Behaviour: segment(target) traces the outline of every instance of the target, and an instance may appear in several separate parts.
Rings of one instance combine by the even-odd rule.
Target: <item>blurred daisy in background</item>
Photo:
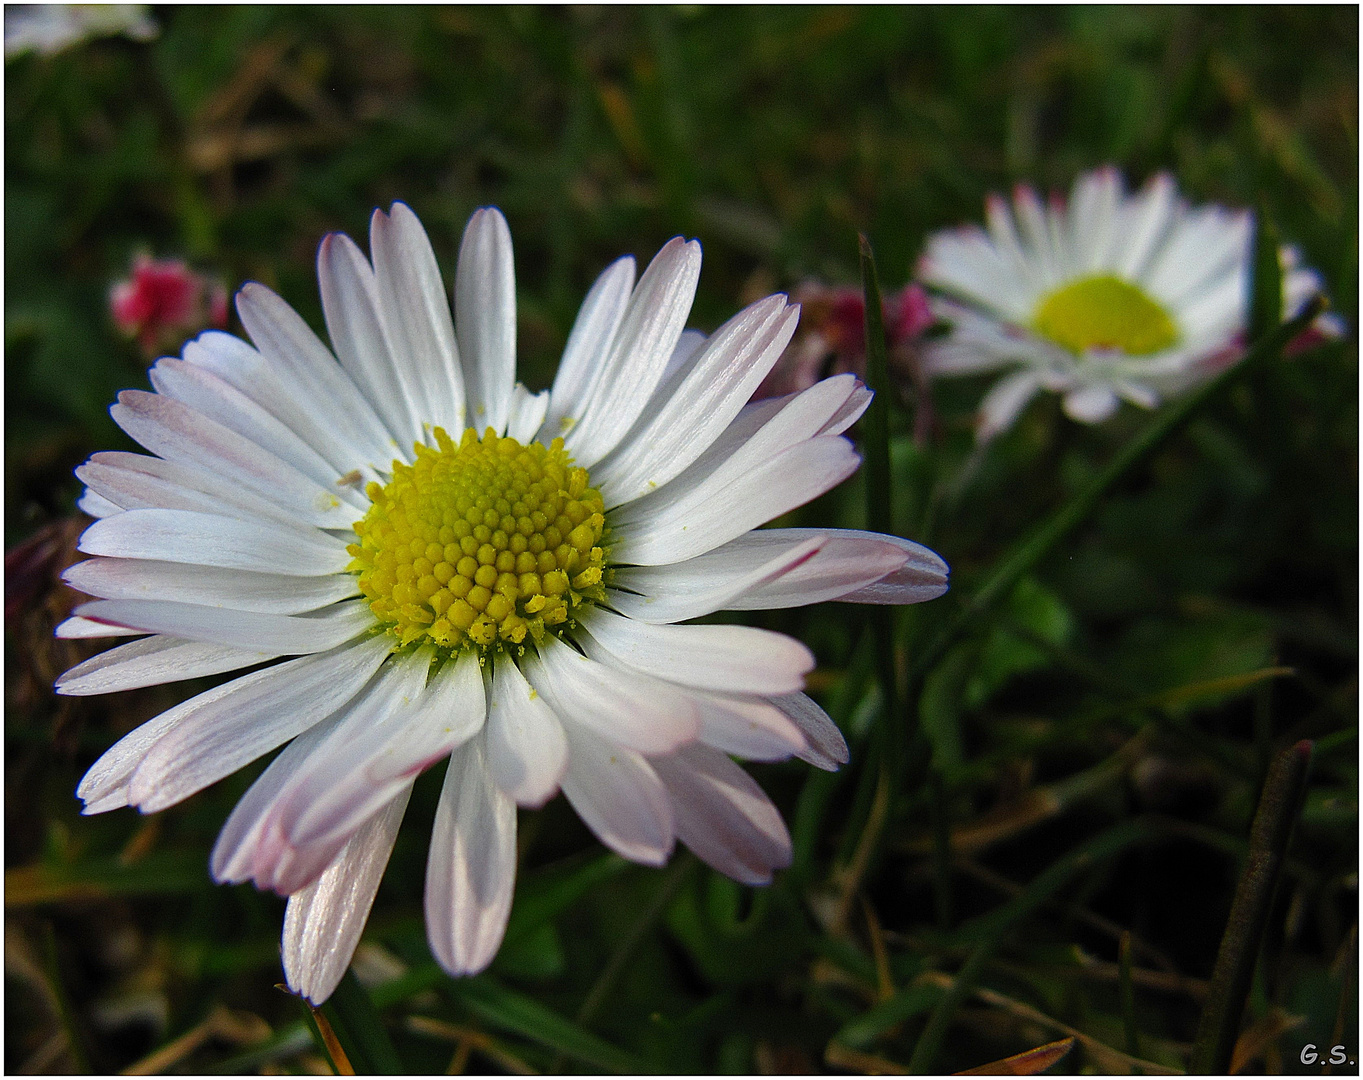
[[[1180,198],[1171,177],[1157,174],[1139,194],[1127,195],[1119,171],[1108,166],[1078,177],[1068,201],[1055,198],[1046,206],[1031,187],[1018,186],[1011,209],[999,195],[986,200],[987,231],[973,225],[932,235],[918,269],[919,280],[943,294],[933,299],[933,313],[951,329],[925,347],[926,366],[933,374],[956,375],[1014,368],[994,385],[981,404],[977,431],[982,442],[1009,427],[1038,390],[1061,393],[1065,412],[1075,420],[1096,424],[1111,416],[1123,400],[1148,408],[1240,354],[1246,324],[1252,241],[1252,214],[1213,205],[1193,208]],[[1290,318],[1321,286],[1317,274],[1297,265],[1296,253],[1284,248],[1284,310]],[[1338,333],[1339,323],[1328,319],[1316,324],[1322,334]]]
[[[159,28],[151,16],[149,5],[139,4],[6,4],[4,11],[4,51],[7,59],[31,51],[47,57],[87,39],[121,35],[140,42],[148,41],[158,36]]]
[[[418,773],[449,758],[426,870],[426,922],[431,950],[452,975],[483,969],[499,948],[514,890],[517,806],[540,806],[560,789],[604,845],[632,860],[659,866],[679,839],[710,865],[745,884],[764,883],[791,859],[790,838],[776,808],[730,755],[768,762],[795,756],[830,770],[848,759],[840,730],[801,689],[815,659],[800,641],[740,625],[674,625],[712,612],[794,606],[828,600],[901,605],[945,592],[948,567],[925,547],[894,537],[842,530],[757,528],[841,483],[860,461],[844,433],[869,404],[870,392],[850,373],[823,380],[798,393],[748,402],[793,335],[800,310],[778,294],[747,307],[709,337],[684,329],[700,272],[700,245],[673,239],[637,280],[633,258],[618,259],[597,280],[578,314],[552,389],[535,395],[515,381],[516,309],[511,234],[498,210],[478,210],[463,235],[450,313],[432,247],[414,213],[399,203],[372,219],[370,258],[343,234],[324,239],[318,265],[330,350],[283,300],[258,283],[242,289],[236,307],[253,343],[209,331],[151,369],[154,392],[124,391],[111,414],[151,455],[100,452],[78,470],[92,524],[78,546],[93,558],[69,568],[66,581],[93,597],[57,630],[64,637],[136,636],[64,674],[58,692],[83,696],[254,668],[151,719],[99,758],[78,787],[86,812],[169,807],[287,742],[230,815],[211,858],[218,881],[251,881],[289,897],[282,950],[289,986],[317,1003],[329,996],[351,960]]]

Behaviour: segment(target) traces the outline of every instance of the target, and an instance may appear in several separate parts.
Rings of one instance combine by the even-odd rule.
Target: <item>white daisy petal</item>
[[[993,386],[980,405],[977,423],[977,434],[980,441],[985,442],[1009,428],[1040,388],[1040,379],[1031,371],[1020,371],[1005,377]]]
[[[577,424],[603,369],[605,359],[626,310],[635,281],[636,268],[633,256],[625,256],[612,263],[598,278],[585,298],[569,336],[551,391],[551,400],[541,437],[546,443],[564,434]]]
[[[273,415],[322,456],[333,467],[328,483],[356,468],[367,470],[369,478],[376,478],[372,465],[385,466],[392,457],[393,438],[377,415],[367,404],[359,412],[350,412],[331,399],[316,399],[290,386],[285,374],[269,365],[263,356],[246,342],[220,331],[208,331],[183,347],[184,362],[217,376]]]
[[[806,739],[807,747],[796,752],[796,756],[824,770],[835,771],[851,758],[843,733],[819,705],[802,692],[770,698],[770,703],[796,724]]]
[[[348,236],[333,233],[324,238],[318,252],[319,283],[327,329],[340,363],[383,419],[389,436],[383,441],[383,454],[370,463],[383,466],[395,454],[406,459],[412,444],[421,437],[422,422],[407,384],[413,376],[393,364],[374,272],[368,260]]]
[[[461,432],[465,425],[464,385],[455,331],[435,255],[425,231],[409,207],[399,201],[392,206],[390,216],[375,212],[371,226],[371,243],[377,295],[395,368],[402,373],[423,425]]]
[[[786,304],[783,296],[774,296],[750,306],[711,336],[692,365],[666,399],[642,421],[591,474],[608,506],[628,502],[669,482],[704,452],[736,415],[781,354],[793,334],[799,313],[798,307]]]
[[[1073,419],[1090,424],[1102,422],[1115,412],[1119,404],[1119,399],[1111,388],[1104,386],[1093,385],[1081,387],[1065,395],[1063,402],[1064,411]]]
[[[147,723],[158,727],[148,751],[127,777],[128,802],[147,813],[173,805],[265,753],[339,709],[357,694],[392,647],[388,641],[378,638],[339,647],[331,652],[302,657],[247,675],[195,697]],[[139,737],[141,727],[126,738]]]
[[[56,693],[69,696],[88,696],[202,677],[229,671],[275,659],[279,655],[222,645],[190,641],[165,635],[153,635],[108,650],[70,669],[56,681]]]
[[[585,623],[587,637],[623,664],[669,681],[706,690],[743,694],[782,694],[803,689],[804,675],[814,668],[814,657],[803,644],[784,635],[749,627],[734,626],[648,625],[597,608]]]
[[[680,561],[702,554],[824,493],[854,473],[861,460],[846,438],[825,436],[801,442],[757,466],[751,472],[726,484],[727,474],[699,485],[691,498],[661,509],[636,524],[622,525],[613,553],[620,561],[649,565]]]
[[[514,388],[507,429],[507,436],[523,444],[528,444],[543,426],[550,402],[550,391],[543,391],[533,394],[518,381]]]
[[[695,693],[693,698],[699,706],[701,719],[699,741],[717,750],[750,760],[765,761],[781,761],[807,750],[806,740],[799,727],[767,698]]]
[[[228,645],[243,649],[257,648],[281,654],[325,653],[372,627],[372,617],[362,601],[344,602],[309,616],[278,615],[153,600],[97,600],[80,605],[75,611],[81,617],[136,629],[145,632],[170,634],[191,640]]]
[[[530,685],[514,663],[504,660],[496,663],[489,697],[487,727],[487,760],[491,777],[500,789],[522,806],[541,806],[556,792],[566,765],[567,748],[562,725],[543,698]]]
[[[251,522],[263,519],[296,528],[304,524],[298,516],[251,491],[198,466],[128,452],[99,452],[76,470],[76,475],[92,489],[124,509],[162,509],[183,510],[228,516]]]
[[[323,532],[303,527],[293,528],[262,520],[253,525],[238,518],[182,510],[136,509],[99,520],[83,533],[77,548],[84,553],[122,558],[138,558],[223,567],[262,573],[276,572],[307,577],[331,575],[343,571],[351,560],[344,543]]]
[[[298,470],[324,490],[330,490],[340,471],[264,408],[231,385],[204,368],[168,357],[158,361],[149,372],[152,383],[162,397],[182,402],[200,414],[239,434]],[[366,501],[350,489],[337,487],[334,494],[362,510]]]
[[[650,763],[669,791],[672,801],[677,835],[698,857],[719,871],[746,885],[769,884],[773,871],[790,865],[792,851],[789,835],[778,811],[748,775],[719,751],[693,744],[669,756],[655,759]]]
[[[600,368],[579,422],[565,437],[569,450],[580,465],[590,468],[610,452],[635,423],[656,388],[682,332],[693,300],[701,263],[700,245],[694,241],[684,242],[679,236],[663,247],[647,269],[632,293],[627,309]]]
[[[411,788],[410,784],[358,832],[318,881],[290,897],[285,916],[282,946],[283,965],[290,989],[317,1005],[326,1000],[338,985],[357,946],[404,815]]]
[[[256,283],[247,283],[237,295],[238,312],[256,348],[271,366],[293,381],[312,399],[330,402],[330,407],[360,423],[366,422],[374,410],[350,376],[306,323],[289,305],[267,288]],[[403,438],[402,431],[390,431],[391,435]]]
[[[527,681],[544,695],[555,714],[570,725],[585,727],[611,742],[645,754],[667,753],[694,739],[699,729],[699,709],[690,697],[672,685],[609,663],[600,663],[549,637],[534,656],[527,656],[523,665]]]
[[[642,754],[611,743],[578,726],[568,727],[569,765],[561,783],[566,797],[582,819],[603,844],[630,860],[652,866],[662,866],[671,854],[674,837],[673,812],[667,791]]]
[[[86,488],[77,501],[77,507],[84,513],[93,518],[100,519],[119,513],[123,508],[90,488]]]
[[[764,545],[759,538],[771,530],[755,530],[708,553],[682,562],[655,566],[624,567],[616,571],[610,605],[623,615],[649,623],[676,623],[735,606],[735,602],[763,584],[783,576],[810,560],[823,546],[823,538],[813,537],[787,544]]]
[[[136,391],[124,391],[110,411],[116,423],[141,445],[162,458],[201,467],[226,476],[296,515],[301,522],[327,528],[347,528],[355,519],[355,511],[344,504],[338,494],[316,483],[287,463],[256,444],[172,398]]]
[[[455,322],[467,394],[467,424],[480,432],[489,425],[500,433],[506,428],[512,396],[515,368],[516,330],[514,262],[510,232],[503,216],[495,207],[477,210],[468,223],[461,243],[455,281]]]
[[[289,841],[300,846],[352,831],[411,777],[443,758],[482,729],[486,714],[483,683],[477,657],[470,652],[446,663],[428,685],[423,685],[433,654],[427,648],[391,665],[400,672],[404,665],[410,669],[389,714],[376,722],[343,725],[327,742],[324,754],[310,764],[306,776],[294,780],[280,814],[281,825]]]
[[[451,758],[434,823],[426,876],[425,903],[427,939],[442,969],[455,976],[480,972],[494,957],[505,932],[513,891],[516,860],[516,804],[491,778],[486,747],[487,735],[480,735],[466,742]]]
[[[419,694],[432,658],[426,649],[389,662],[359,697],[355,698],[306,757],[291,768],[291,774],[260,812],[260,821],[252,827],[249,875],[260,888],[291,896],[320,877],[364,822],[411,783],[414,775],[384,776],[371,786],[363,785],[363,772],[375,750],[375,733],[387,734],[396,717]],[[299,821],[313,809],[309,802],[321,794],[334,795],[340,788],[351,800],[332,800],[307,821]]]
[[[71,566],[63,574],[63,580],[73,588],[101,599],[134,599],[167,600],[246,611],[292,615],[314,610],[356,595],[358,591],[354,575],[344,574],[316,577],[301,577],[134,558],[93,558]]]
[[[61,623],[54,629],[54,635],[60,639],[81,639],[138,635],[144,631],[102,623],[77,616],[72,616]]]

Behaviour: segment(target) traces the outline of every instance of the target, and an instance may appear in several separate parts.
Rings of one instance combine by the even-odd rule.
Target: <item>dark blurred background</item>
[[[710,331],[746,302],[809,279],[857,284],[857,231],[870,236],[887,290],[906,283],[928,232],[981,218],[984,195],[1023,181],[1065,192],[1078,172],[1112,162],[1134,183],[1167,169],[1191,201],[1257,208],[1321,274],[1347,337],[1267,369],[1203,412],[928,675],[915,705],[931,745],[933,786],[902,792],[879,820],[862,761],[881,707],[861,610],[831,604],[756,620],[802,637],[820,656],[810,687],[850,736],[854,763],[827,780],[798,762],[753,770],[791,822],[798,862],[769,891],[740,889],[681,855],[663,872],[607,858],[561,800],[523,819],[517,931],[487,977],[464,986],[433,973],[419,922],[422,875],[440,768],[420,782],[355,967],[405,1071],[652,1068],[680,1072],[871,1071],[908,1060],[945,979],[970,952],[971,926],[1105,830],[1134,821],[1145,831],[1075,874],[1014,927],[954,1022],[936,1067],[964,1069],[1078,1030],[1085,1038],[1059,1070],[1123,1071],[1122,1053],[1181,1068],[1229,906],[1258,789],[1271,753],[1301,737],[1319,740],[1310,788],[1251,993],[1242,1063],[1250,1071],[1305,1071],[1298,1048],[1342,1042],[1357,1059],[1357,11],[1356,7],[165,7],[151,8],[155,37],[106,36],[6,58],[6,1070],[307,1071],[326,1068],[294,1002],[276,988],[282,900],[209,882],[206,853],[257,766],[160,815],[81,818],[72,790],[84,769],[121,734],[187,695],[185,684],[93,699],[55,698],[51,680],[98,647],[50,637],[77,597],[58,583],[83,526],[72,469],[97,449],[132,449],[106,412],[119,388],[146,386],[147,352],[113,324],[107,298],[138,252],[179,259],[230,289],[262,280],[321,328],[313,258],[320,237],[338,229],[365,243],[371,209],[404,199],[425,222],[449,283],[463,223],[478,205],[501,206],[515,237],[522,378],[547,386],[580,299],[599,270],[624,251],[645,259],[676,233],[700,238],[706,257],[692,323]],[[903,664],[1029,527],[1076,492],[1149,418],[1128,406],[1110,425],[1081,430],[1043,400],[982,457],[972,456],[971,415],[984,384],[954,379],[934,389],[935,433],[915,442],[907,398],[892,416],[896,530],[934,546],[953,565],[953,596],[897,617]],[[859,527],[864,498],[858,479],[790,520]],[[1134,933],[1135,1042],[1122,1006],[1116,941]],[[951,831],[953,864],[932,870],[930,820]]]

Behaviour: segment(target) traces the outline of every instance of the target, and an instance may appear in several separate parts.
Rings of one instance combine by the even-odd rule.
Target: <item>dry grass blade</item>
[[[1283,1034],[1303,1026],[1307,1021],[1307,1017],[1290,1014],[1275,1006],[1241,1033],[1237,1040],[1232,1054],[1229,1072],[1233,1075],[1241,1073],[1266,1053]]]
[[[1042,1025],[1077,1040],[1091,1056],[1099,1071],[1116,1075],[1132,1074],[1138,1071],[1146,1075],[1182,1075],[1182,1071],[1126,1054],[1022,1002],[986,988],[976,988],[972,995],[985,1003],[1001,1009],[1016,1017]],[[949,989],[955,980],[951,976],[940,972],[927,972],[920,979]]]
[[[1072,1036],[980,1066],[958,1072],[953,1075],[1038,1075],[1069,1053],[1077,1040]]]
[[[406,1026],[413,1032],[456,1043],[458,1048],[449,1070],[450,1075],[462,1072],[469,1050],[476,1050],[512,1075],[537,1075],[537,1071],[498,1044],[492,1037],[475,1028],[414,1014],[406,1019]]]
[[[231,1011],[219,1005],[200,1023],[174,1040],[122,1071],[120,1075],[163,1075],[211,1039],[219,1038],[236,1045],[247,1046],[264,1041],[271,1033],[270,1026],[254,1014]]]

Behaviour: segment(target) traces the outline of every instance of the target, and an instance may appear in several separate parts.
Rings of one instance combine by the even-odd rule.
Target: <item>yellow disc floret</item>
[[[415,464],[393,463],[391,482],[367,486],[371,508],[354,527],[360,542],[348,548],[361,591],[380,625],[405,645],[428,642],[446,651],[515,647],[567,629],[582,605],[604,600],[603,499],[589,484],[587,469],[573,466],[560,438],[547,447],[535,441],[525,446],[488,428],[482,436],[467,428],[457,446],[442,428],[433,429],[437,448],[417,443]]]
[[[1150,355],[1175,345],[1179,337],[1176,325],[1165,309],[1137,286],[1110,275],[1100,275],[1074,281],[1045,296],[1037,308],[1032,322],[1039,333],[1076,354],[1091,349],[1115,349],[1132,356]]]

